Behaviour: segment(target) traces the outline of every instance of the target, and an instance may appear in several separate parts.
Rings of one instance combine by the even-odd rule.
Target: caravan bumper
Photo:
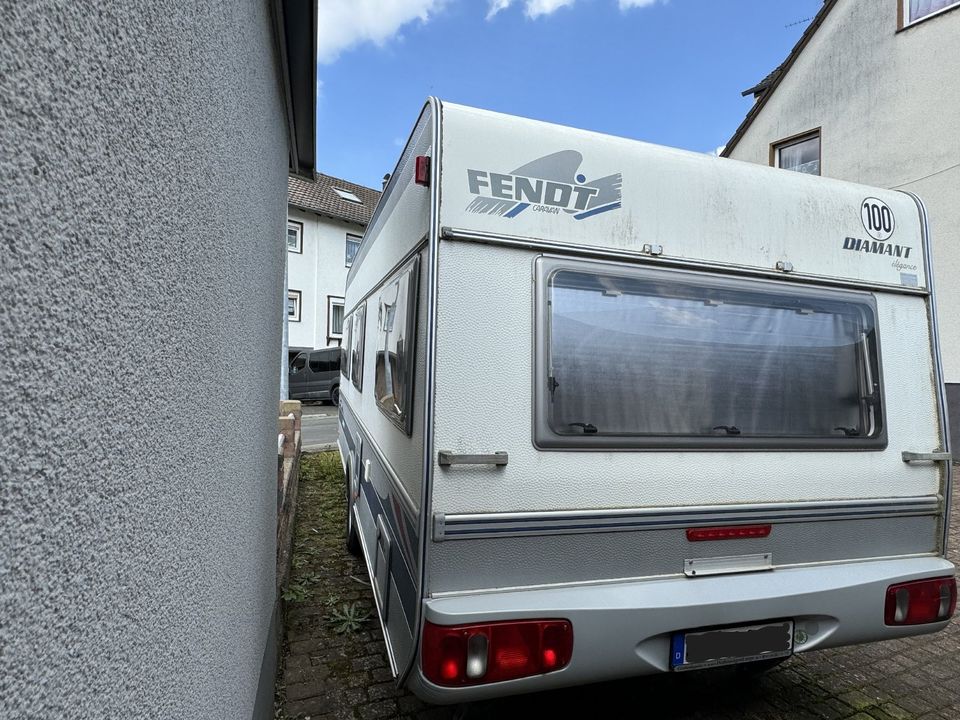
[[[940,557],[913,558],[781,569],[758,573],[690,578],[685,577],[522,590],[485,592],[433,598],[425,602],[425,619],[433,624],[446,625],[540,618],[564,618],[573,624],[574,644],[570,663],[560,671],[510,681],[453,688],[436,686],[424,677],[418,663],[408,682],[412,692],[430,703],[454,703],[670,671],[671,636],[676,632],[713,626],[747,624],[774,619],[794,620],[794,652],[799,652],[935,632],[945,627],[949,621],[909,626],[887,626],[884,622],[885,591],[891,584],[954,574],[954,565]]]

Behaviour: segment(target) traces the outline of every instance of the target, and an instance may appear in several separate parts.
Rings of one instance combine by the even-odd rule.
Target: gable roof
[[[721,153],[721,157],[729,157],[730,153],[746,132],[750,125],[787,74],[792,65],[821,25],[830,11],[836,4],[838,0],[824,0],[824,4],[818,12],[783,62],[762,80],[753,87],[743,91],[742,95],[754,94],[757,99]]]
[[[342,220],[364,226],[368,224],[379,199],[381,193],[373,189],[317,172],[313,180],[293,175],[288,175],[288,205],[317,214]],[[360,198],[361,202],[357,203],[342,197],[335,188]]]

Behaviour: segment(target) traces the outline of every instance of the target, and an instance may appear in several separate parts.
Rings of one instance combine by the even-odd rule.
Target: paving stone
[[[397,711],[397,706],[394,700],[388,699],[361,706],[357,710],[357,716],[363,720],[375,720],[385,718],[392,718],[396,717]]]
[[[386,659],[382,653],[379,655],[372,655],[354,659],[351,664],[355,670],[370,670],[379,667],[386,667]]]
[[[291,700],[300,700],[312,697],[317,697],[325,695],[327,691],[325,681],[312,681],[287,685],[285,688],[286,697]]]
[[[288,717],[317,716],[330,712],[331,706],[327,697],[315,697],[302,700],[288,700],[284,708]]]

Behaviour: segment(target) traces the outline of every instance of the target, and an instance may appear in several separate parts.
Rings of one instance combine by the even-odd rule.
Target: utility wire
[[[960,162],[959,162],[924,176],[892,186],[888,189],[895,189],[907,185],[921,181],[948,171],[958,167],[960,167]]]

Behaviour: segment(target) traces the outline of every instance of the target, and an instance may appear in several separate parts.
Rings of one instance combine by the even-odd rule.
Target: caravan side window
[[[375,368],[375,392],[377,403],[382,412],[399,428],[409,435],[412,430],[412,416],[415,326],[419,259],[415,258],[392,279],[387,282],[378,298],[378,335]]]
[[[352,340],[352,326],[351,317],[347,316],[343,321],[343,333],[341,338],[340,351],[340,371],[343,377],[349,380],[350,378],[351,344]]]
[[[366,303],[364,302],[351,314],[350,323],[351,343],[350,352],[351,380],[358,391],[362,391],[363,369],[365,330]]]
[[[537,378],[535,437],[539,447],[845,449],[886,447],[875,301],[869,293],[802,287],[774,281],[738,279],[693,272],[655,270],[603,263],[542,258],[538,262]]]

